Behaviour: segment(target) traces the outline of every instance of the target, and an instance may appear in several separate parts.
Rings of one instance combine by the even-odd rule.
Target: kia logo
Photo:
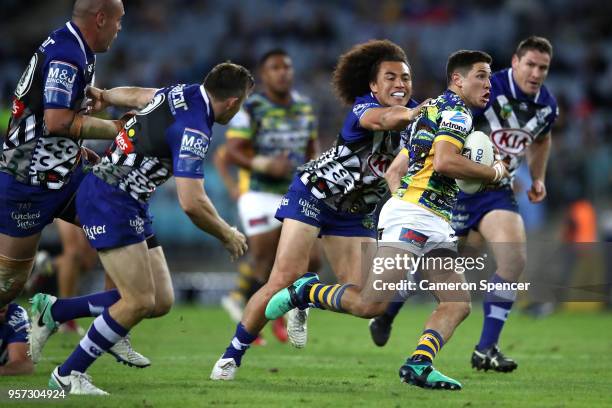
[[[491,137],[493,143],[501,152],[509,154],[522,154],[532,141],[532,136],[527,132],[521,129],[500,129],[492,132]]]

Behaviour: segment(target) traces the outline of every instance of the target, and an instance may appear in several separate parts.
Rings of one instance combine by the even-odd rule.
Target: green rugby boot
[[[434,389],[459,390],[462,389],[462,385],[457,381],[444,375],[437,370],[430,364],[426,364],[412,363],[408,360],[400,369],[399,374],[402,382],[418,386],[423,388]]]
[[[318,275],[313,273],[307,273],[296,281],[290,286],[278,292],[272,297],[268,303],[265,311],[265,315],[268,320],[275,320],[294,308],[304,309],[308,307],[308,303],[304,298],[304,292],[307,286],[314,284],[319,282]]]

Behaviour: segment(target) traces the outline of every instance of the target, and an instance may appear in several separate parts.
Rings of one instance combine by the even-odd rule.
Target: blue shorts
[[[319,236],[330,235],[334,236],[361,237],[366,237],[377,238],[377,220],[375,216],[363,214],[352,214],[344,212],[335,211],[323,202],[312,195],[303,184],[300,179],[296,177],[287,192],[283,197],[275,216],[281,222],[286,218],[293,219],[316,227],[320,229]]]
[[[466,236],[471,229],[478,230],[478,225],[481,219],[489,212],[496,210],[505,210],[518,212],[518,206],[513,192],[509,186],[498,190],[491,190],[473,194],[467,194],[459,191],[456,204],[453,210],[451,224],[457,236]]]
[[[69,207],[84,176],[81,165],[74,170],[67,184],[58,190],[54,190],[25,184],[18,181],[10,174],[0,171],[0,233],[15,237],[26,237],[41,232],[45,226],[53,222],[54,218],[63,218],[72,222]]]
[[[137,201],[124,191],[105,182],[90,172],[84,179],[77,193],[76,202],[77,213],[83,230],[93,248],[101,250],[121,247],[141,242],[154,235],[152,227],[152,220],[148,210],[148,205]]]

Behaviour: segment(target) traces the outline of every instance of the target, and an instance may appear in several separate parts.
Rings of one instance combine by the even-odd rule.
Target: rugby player
[[[318,156],[317,122],[310,100],[293,89],[294,72],[291,57],[283,49],[272,49],[264,54],[259,61],[259,68],[262,90],[251,95],[237,115],[231,120],[227,134],[227,159],[240,167],[239,178],[240,196],[238,200],[238,210],[248,243],[251,260],[251,268],[240,268],[240,273],[249,272],[249,276],[243,276],[242,281],[249,284],[241,289],[243,296],[239,298],[235,292],[222,299],[222,304],[236,322],[240,321],[245,302],[268,280],[273,264],[282,224],[275,217],[275,212],[290,184],[296,167]],[[287,341],[283,318],[273,321],[273,332],[280,341]],[[308,271],[316,272],[319,266],[318,251],[313,247]],[[305,340],[305,333],[297,331],[297,336],[290,336],[292,343],[299,347]]]
[[[27,333],[29,325],[27,312],[21,307],[13,302],[0,308],[0,376],[19,375],[28,375],[33,373],[34,369],[33,362],[27,354],[28,349],[27,342]]]
[[[495,73],[492,77],[491,97],[487,106],[474,112],[474,129],[488,133],[513,177],[526,156],[532,180],[532,184],[527,194],[532,203],[542,202],[546,198],[545,175],[551,143],[551,128],[558,115],[557,101],[544,84],[550,65],[553,51],[550,42],[545,38],[533,36],[520,42],[512,58],[511,67]],[[465,239],[472,240],[480,237],[489,242],[497,263],[497,271],[489,279],[489,283],[513,283],[518,281],[526,266],[526,237],[524,224],[520,215],[511,185],[511,179],[506,179],[502,183],[487,186],[485,191],[474,194],[459,193],[457,203],[452,215],[452,225],[460,239],[460,247]],[[516,362],[502,353],[498,346],[499,338],[516,296],[516,292],[498,291],[486,295],[483,303],[484,321],[480,339],[472,355],[471,362],[473,368],[509,372],[519,367]],[[370,325],[371,334],[376,344],[383,346],[389,338],[392,322],[403,303],[398,302],[390,305],[384,315],[373,319]]]
[[[164,253],[154,237],[151,217],[148,212],[148,202],[157,187],[174,175],[176,179],[178,200],[182,208],[196,226],[219,239],[234,259],[244,254],[247,248],[245,236],[221,218],[205,193],[203,185],[203,162],[211,140],[213,123],[227,124],[238,111],[253,86],[253,78],[246,68],[230,63],[223,63],[214,67],[206,77],[202,85],[178,85],[161,89],[119,87],[108,91],[95,90],[100,101],[117,106],[140,107],[140,111],[125,124],[106,156],[86,175],[77,193],[76,204],[79,219],[91,245],[97,249],[104,268],[119,289],[77,298],[55,300],[44,294],[35,295],[32,319],[44,321],[46,330],[32,330],[32,347],[41,348],[58,321],[98,314],[86,335],[65,362],[53,370],[49,384],[51,388],[65,390],[70,393],[103,395],[107,393],[93,385],[85,370],[124,336],[142,319],[162,316],[169,311],[174,300],[172,284]]]
[[[121,28],[121,21],[124,11],[121,0],[77,0],[74,5],[71,21],[49,35],[33,55],[14,92],[12,112],[0,159],[0,307],[10,303],[21,291],[31,271],[42,229],[57,217],[73,222],[75,216],[68,206],[83,176],[81,143],[81,139],[113,139],[122,125],[119,121],[104,120],[83,115],[81,109],[85,96],[85,88],[93,83],[95,64],[95,53],[106,52]]]
[[[409,167],[393,197],[385,203],[381,211],[378,226],[381,235],[376,256],[383,258],[393,258],[399,253],[415,256],[452,256],[456,250],[456,237],[450,225],[451,212],[459,189],[454,179],[475,179],[496,183],[508,174],[501,160],[491,167],[472,162],[461,154],[465,140],[472,129],[472,109],[486,107],[490,93],[491,57],[482,51],[460,50],[450,55],[447,65],[447,90],[426,106],[412,125],[409,143],[395,160],[400,163],[409,161]],[[403,382],[426,388],[458,390],[462,388],[459,382],[442,374],[433,367],[433,359],[470,311],[470,296],[468,291],[460,290],[449,292],[442,290],[431,290],[439,304],[428,320],[414,352],[400,369],[400,377]],[[378,316],[388,305],[388,301],[376,301],[371,297],[373,273],[370,273],[368,283],[362,286],[352,285],[339,288],[335,285],[323,285],[316,276],[304,276],[272,297],[266,308],[266,317],[272,318],[289,308],[310,306],[365,317]],[[462,274],[436,269],[418,272],[431,282],[460,283],[465,282]],[[393,275],[398,278],[407,271],[398,268]]]
[[[336,92],[342,101],[352,106],[345,119],[334,146],[318,158],[301,167],[282,200],[276,216],[283,223],[275,260],[269,280],[248,302],[242,319],[227,349],[213,367],[211,380],[233,380],[246,350],[266,323],[265,309],[271,296],[308,272],[308,256],[317,237],[321,237],[323,246],[332,268],[341,283],[360,281],[361,242],[376,242],[376,205],[388,192],[383,176],[387,167],[399,150],[401,132],[417,115],[419,110],[410,98],[412,90],[412,76],[406,55],[400,47],[387,40],[373,40],[356,46],[340,57],[332,79]],[[352,284],[336,285],[334,292],[339,296]],[[294,307],[290,307],[275,316],[275,320]]]

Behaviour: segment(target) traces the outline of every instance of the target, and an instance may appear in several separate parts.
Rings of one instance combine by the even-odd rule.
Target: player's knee
[[[154,313],[155,309],[155,298],[154,294],[138,294],[140,295],[130,298],[125,298],[127,305],[126,305],[130,312],[134,317],[143,318],[149,317]]]
[[[160,317],[169,313],[173,305],[174,301],[174,294],[171,290],[161,296],[157,296],[155,300],[155,307],[153,312],[149,317]]]
[[[371,318],[379,316],[384,313],[386,309],[385,305],[381,303],[367,302],[360,301],[351,306],[351,313],[355,316],[363,318]]]
[[[454,313],[459,321],[462,321],[468,317],[471,312],[472,307],[471,306],[471,302],[453,302],[452,304]]]

